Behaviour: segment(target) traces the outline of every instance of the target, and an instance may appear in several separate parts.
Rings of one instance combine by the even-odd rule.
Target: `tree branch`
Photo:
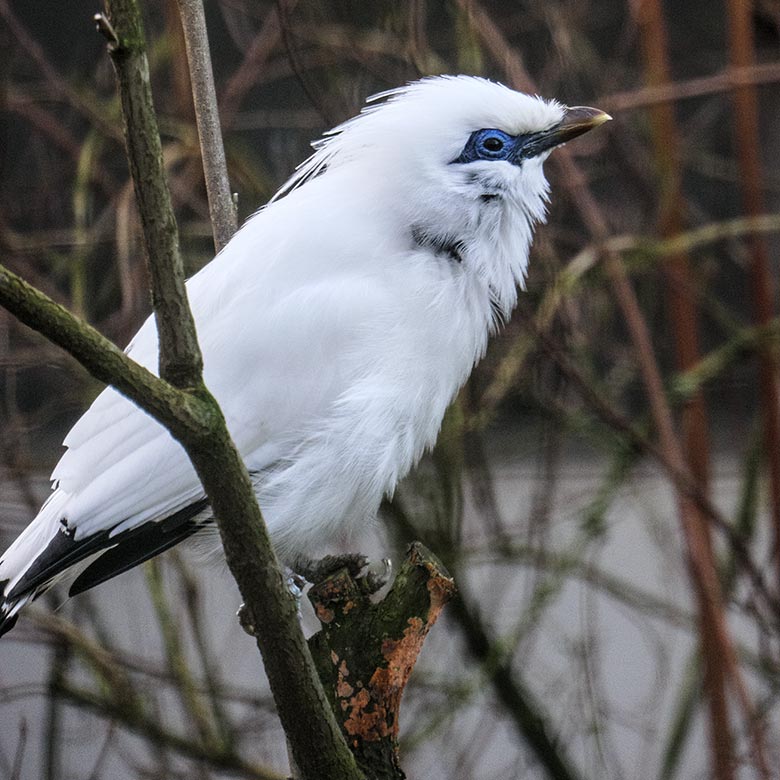
[[[175,388],[132,360],[120,349],[100,333],[2,265],[0,265],[0,304],[21,321],[69,353],[96,378],[115,387],[170,430],[178,438],[184,435],[186,430],[195,435],[208,422],[206,411],[195,398]]]
[[[202,0],[177,0],[182,24],[189,67],[193,98],[215,246],[217,253],[225,246],[237,229],[237,218],[235,205],[231,197],[211,62],[203,4]]]
[[[203,363],[195,332],[194,319],[187,303],[182,260],[179,249],[178,230],[165,177],[160,137],[149,84],[149,69],[145,51],[143,27],[135,0],[106,0],[107,16],[98,20],[99,28],[109,39],[108,50],[114,65],[121,100],[126,148],[143,230],[153,303],[160,345],[160,376],[178,387],[193,388],[200,385]]]
[[[413,543],[390,591],[380,603],[374,605],[360,584],[343,569],[311,589],[309,596],[322,627],[309,641],[318,671],[345,736],[359,764],[373,780],[400,780],[405,777],[398,759],[398,729],[401,698],[427,634],[437,619],[443,607],[455,593],[454,582],[437,558],[421,544]]]
[[[153,743],[176,751],[179,755],[187,757],[215,770],[254,780],[285,780],[284,776],[259,765],[247,761],[233,751],[223,747],[215,746],[168,729],[156,719],[139,710],[131,710],[126,707],[124,702],[108,695],[101,695],[87,689],[77,687],[65,681],[60,681],[53,686],[53,691],[74,706],[92,711],[119,723]]]

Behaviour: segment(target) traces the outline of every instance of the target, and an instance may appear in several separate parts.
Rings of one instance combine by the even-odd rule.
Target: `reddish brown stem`
[[[780,81],[780,63],[770,62],[744,67],[727,67],[721,71],[712,75],[644,87],[634,90],[610,94],[599,98],[595,103],[602,108],[611,112],[625,111],[726,92],[740,86],[774,83]]]
[[[726,672],[718,643],[718,631],[709,618],[714,610],[723,608],[721,603],[704,604],[705,593],[699,587],[699,618],[705,689],[710,714],[710,742],[714,777],[718,780],[731,780],[734,776],[731,730],[729,720]],[[679,134],[673,103],[661,103],[650,109],[651,131],[655,161],[660,183],[659,229],[662,236],[669,237],[682,232],[686,210],[682,190]],[[668,308],[674,339],[677,368],[682,371],[689,369],[699,361],[698,316],[695,298],[692,294],[693,282],[688,253],[682,252],[667,258],[664,262]],[[646,83],[653,88],[671,83],[665,18],[660,0],[645,0],[636,6]],[[685,457],[693,477],[703,492],[707,490],[709,470],[709,438],[706,407],[703,393],[699,390],[684,407],[681,417]],[[691,503],[685,508],[690,526],[689,532],[701,558],[701,565],[718,576],[708,520],[698,506]]]
[[[764,203],[762,184],[763,176],[759,150],[759,114],[757,93],[754,85],[746,84],[734,88],[732,94],[735,140],[744,208],[748,217],[763,213]],[[769,472],[770,507],[774,529],[773,558],[778,567],[778,582],[780,582],[780,418],[778,414],[778,402],[777,365],[772,350],[762,348],[759,359],[760,394],[764,431],[765,455]],[[752,235],[749,240],[751,259],[750,270],[755,323],[763,325],[773,318],[774,285],[771,274],[766,241],[759,235]],[[728,7],[730,61],[733,66],[744,67],[756,64],[752,30],[753,3],[748,0],[729,0]]]

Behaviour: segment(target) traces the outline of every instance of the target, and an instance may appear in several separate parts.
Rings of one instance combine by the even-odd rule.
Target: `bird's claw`
[[[389,558],[374,562],[370,562],[366,556],[358,553],[344,553],[346,554],[328,555],[318,560],[299,558],[294,565],[294,572],[313,584],[318,584],[342,569],[346,569],[350,576],[358,582],[364,593],[372,595],[381,589],[388,581],[392,570],[392,564]]]
[[[392,572],[392,562],[390,558],[384,558],[379,561],[372,562],[365,567],[360,577],[359,581],[367,595],[372,595],[376,593],[384,587],[390,579]]]
[[[316,584],[322,581],[338,571],[345,568],[353,578],[358,578],[369,562],[366,556],[358,553],[346,553],[334,555],[327,555],[320,559],[316,560],[304,557],[298,557],[291,568],[309,583]]]
[[[300,605],[306,584],[306,580],[290,569],[285,570],[287,588],[295,600],[299,619],[301,619],[301,612]],[[257,628],[254,620],[246,604],[242,603],[236,613],[240,624],[243,630],[250,636],[257,637]]]
[[[243,630],[249,635],[255,637],[257,636],[257,630],[253,619],[246,604],[242,603],[239,607],[236,613],[240,624]]]

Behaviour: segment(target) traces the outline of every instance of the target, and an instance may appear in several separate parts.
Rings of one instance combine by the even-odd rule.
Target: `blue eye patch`
[[[494,128],[485,128],[473,132],[470,136],[460,155],[452,163],[469,163],[482,160],[491,161],[508,161],[513,164],[520,164],[523,160],[537,155],[561,142],[555,137],[554,130],[513,136],[501,130]]]
[[[478,160],[506,160],[510,159],[516,144],[514,137],[498,129],[482,129],[472,133],[459,157],[453,162],[460,163],[466,163]]]

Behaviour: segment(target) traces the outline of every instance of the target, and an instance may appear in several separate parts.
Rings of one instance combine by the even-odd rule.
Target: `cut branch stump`
[[[379,603],[373,603],[360,579],[355,579],[343,568],[311,588],[308,595],[323,629],[308,640],[320,679],[348,744],[361,768],[371,780],[398,780],[405,777],[398,760],[399,709],[402,695],[428,632],[455,591],[454,582],[437,558],[418,541],[411,545],[390,591]]]

